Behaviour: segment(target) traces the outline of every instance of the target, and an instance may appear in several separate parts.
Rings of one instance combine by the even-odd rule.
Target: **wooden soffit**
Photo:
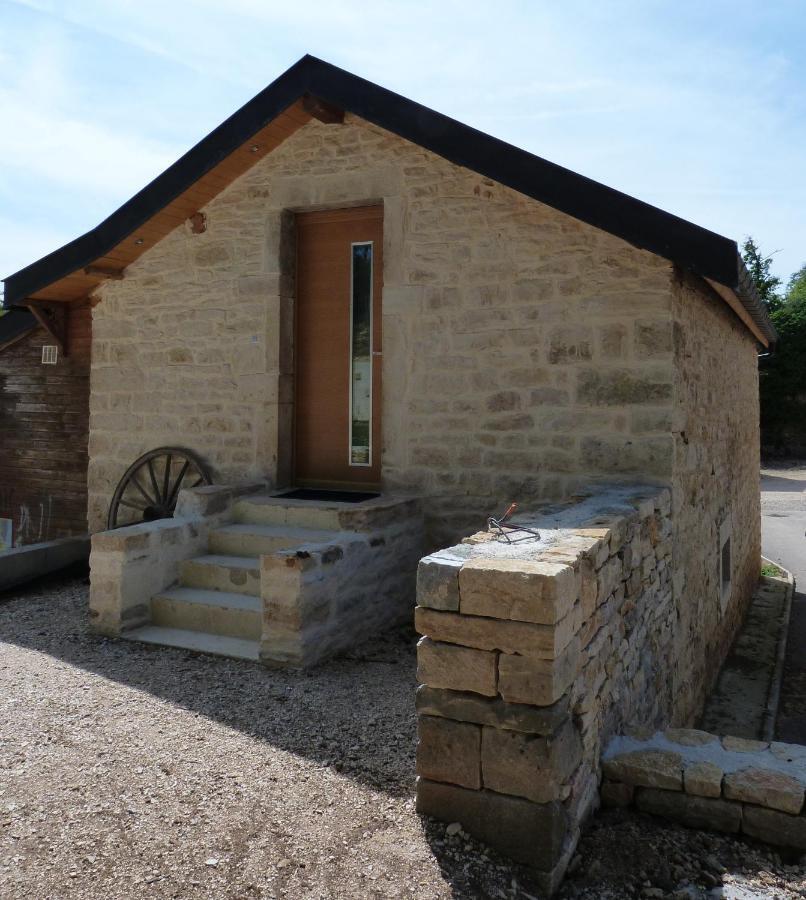
[[[108,280],[122,278],[125,268],[136,260],[189,218],[210,203],[216,196],[313,118],[323,119],[323,111],[307,98],[301,98],[277,116],[170,202],[104,255],[95,259],[91,263],[29,295],[28,300],[37,301],[69,302],[85,298],[99,285]]]

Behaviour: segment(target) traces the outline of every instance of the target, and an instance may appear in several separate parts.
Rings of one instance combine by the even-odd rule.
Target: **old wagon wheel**
[[[135,461],[127,470],[115,490],[109,510],[107,528],[112,529],[171,517],[174,512],[180,488],[190,488],[213,483],[209,471],[200,458],[190,450],[174,447],[162,447],[148,452]]]

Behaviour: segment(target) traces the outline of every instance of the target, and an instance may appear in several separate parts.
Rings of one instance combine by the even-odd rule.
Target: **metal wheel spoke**
[[[172,463],[172,454],[168,453],[166,458],[163,483],[163,489],[161,497],[163,502],[167,502],[169,496],[170,478]]]
[[[119,499],[119,505],[127,507],[143,512],[147,507],[143,505],[129,501],[131,500]]]
[[[133,484],[146,500],[149,505],[158,505],[158,501],[155,500],[148,494],[139,481],[136,475],[133,474],[130,479],[130,483]]]
[[[180,490],[185,482],[192,488],[213,483],[206,465],[193,451],[178,447],[160,447],[142,455],[126,471],[114,491],[107,519],[107,527],[111,529],[172,516]],[[174,462],[178,470],[174,474]]]
[[[190,460],[185,460],[172,489],[168,502],[168,507],[173,508],[183,479],[190,465]]]
[[[150,458],[147,462],[148,470],[155,497],[157,500],[157,505],[162,499],[157,481],[156,475],[154,469],[153,462]]]

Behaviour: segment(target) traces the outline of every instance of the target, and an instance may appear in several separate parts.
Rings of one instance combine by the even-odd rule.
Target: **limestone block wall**
[[[186,445],[202,453],[222,482],[262,476],[281,483],[289,478],[290,423],[293,412],[293,211],[378,202],[384,205],[383,386],[383,479],[385,490],[430,496],[428,523],[434,546],[454,541],[512,498],[564,498],[592,476],[638,476],[669,481],[675,445],[669,427],[674,392],[671,266],[665,261],[458,166],[349,114],[343,125],[307,124],[209,204],[205,234],[181,226],[127,269],[125,279],[104,284],[94,316],[89,483],[91,528],[101,527],[113,487],[129,463],[146,450],[165,443]]]
[[[423,523],[419,503],[408,501],[393,505],[388,521],[372,523],[366,531],[334,531],[332,540],[279,551],[261,557],[261,593],[263,600],[263,627],[260,652],[263,663],[273,666],[309,667],[326,658],[354,647],[370,636],[410,619],[417,564],[423,552]],[[353,527],[361,525],[354,516]]]
[[[540,541],[521,531],[512,544],[486,532],[423,559],[418,572],[416,627],[423,637],[418,646],[418,810],[439,819],[461,822],[465,829],[542,873],[546,890],[556,888],[578,840],[582,822],[597,800],[601,749],[628,724],[665,724],[675,715],[677,700],[668,674],[674,670],[676,608],[672,592],[673,533],[669,490],[626,486],[589,496],[574,505],[520,518],[519,523],[540,530]]]
[[[804,812],[804,792],[806,788],[806,748],[800,745],[759,741],[727,736],[721,738],[703,731],[688,729],[671,729],[664,732],[635,733],[615,739],[604,753],[602,799],[606,805],[624,807],[634,804],[642,811],[672,819],[692,827],[744,834],[769,843],[806,851],[806,816]]]
[[[760,574],[760,465],[757,349],[731,311],[703,282],[677,272],[673,296],[674,358],[674,404],[672,412],[674,447],[672,494],[674,529],[674,589],[678,621],[675,632],[675,656],[680,662],[669,673],[679,700],[675,710],[675,724],[688,725],[698,715],[743,618]],[[725,537],[730,537],[730,585],[723,593],[720,570],[720,553]]]

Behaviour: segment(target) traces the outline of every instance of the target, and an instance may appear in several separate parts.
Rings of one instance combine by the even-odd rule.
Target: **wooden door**
[[[382,206],[372,206],[306,213],[297,215],[297,298],[296,309],[295,476],[297,485],[328,488],[378,488],[380,484],[381,440],[381,358],[382,241]]]

